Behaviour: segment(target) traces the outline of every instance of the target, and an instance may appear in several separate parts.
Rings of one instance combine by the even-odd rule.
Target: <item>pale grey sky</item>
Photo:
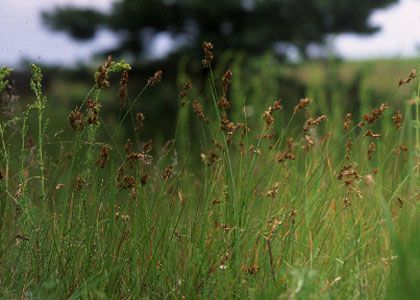
[[[382,29],[379,33],[367,37],[363,37],[350,34],[343,34],[336,38],[335,45],[336,50],[345,57],[351,58],[384,57],[413,56],[419,56],[420,52],[420,0],[400,0],[398,4],[390,6],[382,10],[378,10],[371,15],[370,22],[375,25],[379,25]]]
[[[71,40],[66,34],[48,31],[42,24],[40,16],[41,11],[50,9],[56,5],[73,4],[96,7],[104,10],[109,9],[112,0],[5,0],[0,0],[0,63],[14,66],[18,64],[21,58],[25,57],[35,62],[62,63],[70,64],[79,60],[84,61],[88,60],[91,54],[99,49],[106,48],[116,43],[116,38],[108,32],[100,32],[95,40],[81,43]],[[365,37],[349,34],[344,34],[335,38],[335,48],[337,52],[347,58],[356,59],[374,57],[387,57],[414,56],[419,54],[420,38],[420,0],[400,0],[398,4],[389,7],[385,9],[376,11],[371,17],[370,21],[374,24],[382,27],[381,32],[372,36]],[[165,51],[165,39],[159,40],[160,51]]]

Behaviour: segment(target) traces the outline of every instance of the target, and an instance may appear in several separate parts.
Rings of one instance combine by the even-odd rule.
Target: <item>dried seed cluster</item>
[[[231,105],[227,98],[228,91],[231,84],[232,76],[233,75],[231,70],[229,68],[224,74],[222,78],[222,96],[218,101],[218,105],[220,109],[225,110],[229,109]]]
[[[368,156],[368,160],[371,160],[373,156],[374,152],[375,154],[376,148],[377,148],[375,143],[373,142],[371,142],[368,147],[367,154]]]
[[[344,121],[343,124],[344,131],[347,132],[350,128],[352,124],[352,115],[351,113],[347,113]]]
[[[100,150],[99,157],[96,162],[97,164],[100,168],[104,168],[106,164],[109,160],[109,146],[107,145],[103,145]]]
[[[84,117],[83,115],[77,107],[76,108],[76,109],[70,112],[69,117],[70,124],[74,131],[79,131],[83,130],[85,123]]]
[[[98,67],[98,70],[95,75],[95,80],[97,88],[101,89],[106,88],[110,86],[108,75],[109,68],[110,68],[113,62],[113,58],[110,54],[104,64]]]
[[[360,179],[360,176],[353,165],[345,165],[340,171],[338,176],[336,177],[340,180],[344,181],[345,185],[347,186],[351,186],[356,180]]]
[[[395,129],[400,129],[402,126],[403,120],[403,116],[402,114],[398,109],[393,116],[392,118],[395,126],[397,128]]]
[[[374,134],[372,130],[368,130],[365,134],[365,136],[368,136],[374,138],[378,138],[382,135],[375,133]]]
[[[211,64],[211,63],[214,59],[213,50],[214,47],[212,43],[210,42],[205,41],[202,45],[202,49],[204,54],[204,59],[203,57],[202,62],[203,68],[210,68]]]
[[[318,125],[323,121],[328,119],[326,115],[323,115],[315,119],[310,118],[307,120],[306,121],[303,128],[303,131],[309,131],[309,129]]]
[[[268,107],[268,109],[267,110],[263,112],[262,118],[264,119],[266,126],[270,126],[274,123],[275,119],[272,114],[276,111],[284,109],[283,108],[281,104],[281,100],[278,100],[274,102],[273,106]]]
[[[287,150],[278,154],[277,155],[277,159],[276,157],[277,162],[282,162],[288,160],[294,160],[296,159],[296,155],[294,151],[294,145],[292,137],[287,140]]]
[[[161,82],[163,73],[161,70],[159,70],[155,72],[153,76],[149,77],[147,83],[149,86],[153,86]]]
[[[101,106],[99,102],[92,99],[88,99],[86,103],[87,111],[86,110],[87,116],[87,124],[90,125],[99,125],[99,112],[101,108]]]
[[[127,96],[127,86],[129,77],[128,75],[128,71],[124,70],[121,74],[121,77],[119,87],[119,93],[120,105],[122,108],[125,107],[125,103]]]
[[[69,113],[69,121],[72,128],[76,131],[82,131],[85,125],[99,125],[99,114],[101,107],[100,103],[90,98],[86,102],[86,117],[77,106],[74,110]]]
[[[389,108],[388,104],[386,103],[382,103],[379,108],[374,108],[370,113],[363,115],[363,120],[360,124],[359,122],[359,127],[361,127],[365,126],[366,122],[369,124],[373,124],[376,121],[384,114],[385,110]]]
[[[347,161],[349,161],[351,157],[351,153],[353,144],[351,140],[352,139],[348,139],[347,143],[346,144],[346,150],[345,157]]]
[[[275,183],[274,183],[272,187],[266,194],[267,197],[274,199],[276,196],[278,192],[280,185],[280,184],[281,183],[277,182]]]
[[[192,102],[192,106],[194,111],[198,118],[206,123],[208,123],[209,122],[206,116],[205,116],[203,108],[200,102],[197,101],[199,100],[195,100]]]
[[[185,98],[187,96],[188,92],[192,87],[192,83],[189,79],[189,81],[185,82],[181,91],[179,94],[180,99],[181,98]]]
[[[305,109],[312,101],[312,99],[308,98],[302,98],[304,99],[300,99],[299,103],[294,107],[294,110],[293,108],[294,113],[296,113],[301,110]]]
[[[404,79],[399,80],[398,85],[399,86],[406,84],[407,84],[414,79],[415,79],[417,74],[416,75],[416,71],[417,70],[413,69],[408,76]]]

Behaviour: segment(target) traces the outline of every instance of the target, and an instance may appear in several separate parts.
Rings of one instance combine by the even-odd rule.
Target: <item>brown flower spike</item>
[[[368,156],[368,160],[371,160],[375,151],[376,151],[376,147],[377,148],[375,143],[373,142],[372,141],[368,147],[368,151],[367,152]]]
[[[95,75],[95,80],[97,88],[101,89],[109,87],[110,85],[108,77],[108,70],[111,65],[113,60],[111,55],[110,54],[107,58],[106,62],[102,65],[98,67],[98,70]]]
[[[87,124],[90,125],[99,125],[99,112],[101,108],[101,106],[99,102],[92,99],[88,99],[86,103],[87,107]]]
[[[125,101],[127,97],[127,91],[128,77],[128,73],[127,71],[123,71],[121,75],[119,91],[120,105],[123,108],[125,105]]]
[[[99,155],[99,159],[98,157],[96,164],[97,162],[98,167],[103,168],[104,168],[109,159],[109,146],[107,145],[103,145],[101,148]]]
[[[323,121],[327,119],[327,116],[325,115],[321,115],[321,116],[315,119],[309,118],[305,123],[304,128],[303,126],[303,131],[308,131],[309,129],[318,125]]]
[[[180,99],[181,98],[185,98],[187,96],[188,92],[192,87],[192,82],[190,81],[188,81],[184,83],[182,90],[179,94]]]
[[[352,115],[351,113],[347,113],[345,119],[343,123],[344,131],[347,132],[350,128],[352,124]]]
[[[395,129],[400,129],[402,127],[403,117],[402,113],[398,110],[397,110],[392,118],[395,126],[397,128]]]
[[[69,117],[70,124],[74,131],[82,131],[84,127],[85,124],[83,115],[77,107],[76,108],[75,110],[70,112]]]
[[[399,87],[405,84],[407,84],[414,79],[415,79],[417,74],[416,75],[416,71],[414,68],[410,73],[408,77],[404,79],[399,80],[398,85]]]
[[[201,104],[196,100],[194,100],[192,104],[193,109],[198,118],[203,121],[207,123],[208,123],[208,119],[207,118],[204,114],[203,108]]]
[[[148,85],[153,86],[159,83],[160,81],[161,83],[163,72],[160,70],[159,70],[155,72],[154,75],[149,78],[147,82]]]
[[[214,56],[212,51],[214,47],[212,43],[207,41],[202,43],[202,49],[204,54],[204,58],[202,61],[203,68],[210,68],[211,64],[211,63],[214,59]]]
[[[366,122],[370,124],[372,124],[377,120],[384,114],[385,110],[389,107],[387,103],[382,103],[379,108],[374,108],[370,113],[363,115],[363,121],[358,125],[364,126],[364,122]]]
[[[275,120],[273,116],[273,113],[278,110],[282,110],[283,108],[280,101],[282,100],[278,100],[274,102],[273,106],[268,107],[268,109],[267,110],[263,112],[262,118],[263,118],[267,126],[269,126],[273,124]]]
[[[312,99],[308,98],[302,98],[304,99],[300,99],[299,103],[295,106],[293,110],[294,112],[295,113],[296,113],[301,110],[307,107],[312,101]]]

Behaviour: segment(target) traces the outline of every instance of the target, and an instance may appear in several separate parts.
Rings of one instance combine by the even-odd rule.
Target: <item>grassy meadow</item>
[[[198,83],[181,64],[178,72],[176,93],[169,95],[177,114],[171,125],[165,111],[147,112],[153,101],[159,101],[162,73],[157,71],[133,93],[127,87],[140,84],[130,81],[130,66],[123,61],[115,62],[110,58],[96,70],[91,83],[53,79],[46,93],[42,71],[37,65],[31,65],[32,76],[29,83],[33,96],[21,104],[7,86],[12,75],[7,68],[1,68],[2,116],[0,126],[0,299],[307,299],[416,299],[420,293],[420,240],[419,236],[420,166],[420,85],[415,72],[419,60],[395,61],[308,63],[300,67],[275,65],[269,56],[244,66],[244,57],[227,53],[215,63],[208,43],[203,58],[204,82]],[[171,138],[151,129],[163,126],[170,127]],[[291,78],[291,83],[279,87],[279,75]],[[293,91],[293,80],[305,83],[303,90]],[[283,99],[283,92],[295,96]]]

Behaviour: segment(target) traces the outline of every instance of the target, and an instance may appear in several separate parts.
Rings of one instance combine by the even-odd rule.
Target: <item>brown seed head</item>
[[[273,124],[275,119],[274,118],[272,115],[271,111],[268,110],[263,112],[263,116],[262,116],[267,126],[269,126]]]
[[[69,117],[70,124],[74,131],[79,131],[83,130],[85,124],[84,123],[84,119],[83,115],[77,107],[76,108],[75,110],[70,112]]]
[[[232,141],[233,135],[236,131],[238,128],[238,127],[235,123],[230,121],[226,113],[227,112],[223,112],[221,116],[221,120],[220,122],[222,131],[226,134],[226,139],[228,143],[231,143]]]
[[[129,175],[125,175],[123,178],[122,182],[119,184],[119,188],[127,189],[131,189],[135,187],[136,183],[136,181],[134,177]]]
[[[389,107],[387,103],[382,103],[379,108],[375,108],[369,113],[364,115],[363,117],[363,121],[368,122],[366,123],[372,124],[377,120],[384,114],[385,110]]]
[[[274,106],[269,106],[267,110],[263,112],[262,118],[264,119],[267,126],[269,126],[273,124],[275,120],[273,116],[274,111],[280,110],[283,108],[281,104],[281,100],[276,100],[273,105]]]
[[[82,188],[86,186],[86,181],[83,177],[79,176],[77,176],[76,179],[76,190],[79,190],[84,189]]]
[[[253,145],[252,144],[249,148],[249,152],[252,154],[254,154],[261,155],[262,153],[260,149],[258,149]]]
[[[373,132],[372,130],[368,130],[365,134],[365,136],[368,136],[374,138],[378,138],[382,135],[374,133]]]
[[[259,271],[259,267],[258,265],[254,263],[255,264],[253,264],[249,267],[246,269],[246,272],[252,275],[256,275]]]
[[[360,179],[360,175],[357,172],[355,168],[351,165],[345,165],[340,171],[338,176],[336,177],[340,180],[344,181],[345,185],[348,186],[352,185],[354,181]]]
[[[277,162],[282,162],[288,160],[294,160],[296,159],[296,155],[294,152],[294,148],[295,146],[292,138],[289,138],[287,141],[288,147],[287,145],[287,150],[277,154],[276,158]]]
[[[398,85],[399,86],[406,84],[407,84],[411,81],[416,78],[416,71],[417,70],[413,69],[408,76],[404,79],[399,80]]]
[[[184,83],[182,90],[179,94],[180,99],[181,98],[185,98],[187,96],[188,92],[192,87],[192,82],[190,81],[186,81],[188,82]]]
[[[351,113],[347,113],[343,124],[344,130],[344,131],[348,131],[350,128],[352,124],[352,115]]]
[[[397,110],[392,118],[394,122],[394,124],[396,128],[396,129],[400,129],[402,127],[403,117],[402,113],[398,110]]]
[[[312,127],[314,127],[318,125],[323,121],[327,119],[327,116],[325,115],[323,115],[315,119],[309,118],[305,123],[304,128],[303,126],[303,131],[307,131]]]
[[[162,174],[162,179],[167,180],[171,177],[174,171],[174,169],[173,165],[170,165],[166,167],[163,176]]]
[[[55,190],[60,190],[64,188],[64,184],[62,183],[58,183],[55,188]]]
[[[104,168],[109,159],[109,146],[107,145],[102,145],[101,149],[100,150],[99,157],[96,162],[99,168]]]
[[[101,106],[99,102],[92,99],[88,99],[86,103],[87,111],[87,124],[90,125],[99,125],[99,112],[101,108]]]
[[[125,107],[125,101],[127,97],[127,93],[128,75],[128,71],[123,71],[121,74],[121,76],[119,88],[119,93],[120,105],[122,108]]]
[[[192,103],[192,106],[195,113],[199,119],[207,123],[208,123],[208,119],[207,118],[204,114],[203,108],[201,104],[196,100],[195,99]]]
[[[98,67],[98,71],[96,72],[95,77],[96,87],[100,89],[106,88],[110,86],[109,80],[108,77],[108,68],[111,66],[112,62],[112,57],[110,54],[107,58],[106,62],[102,65]]]
[[[153,140],[149,140],[144,143],[143,144],[142,148],[145,153],[149,153],[152,149],[153,145]]]
[[[348,140],[346,144],[346,152],[345,157],[347,161],[349,161],[351,157],[351,152],[353,143],[352,143],[351,139],[348,139]]]
[[[367,153],[368,155],[368,160],[371,160],[375,151],[376,151],[376,144],[373,142],[371,142],[368,147]]]
[[[159,83],[160,81],[161,83],[163,72],[160,70],[159,70],[155,72],[154,75],[149,78],[147,82],[148,85],[153,86]]]
[[[280,184],[281,183],[278,182],[274,183],[271,189],[272,190],[269,190],[266,194],[267,197],[274,199],[276,196],[278,192],[279,186],[280,188]]]
[[[308,98],[302,98],[304,99],[300,99],[299,103],[295,106],[293,111],[295,112],[293,113],[296,113],[301,110],[307,107],[312,101],[312,99]]]
[[[214,56],[212,51],[214,47],[212,43],[210,42],[206,42],[206,41],[202,43],[202,48],[204,55],[204,59],[203,57],[202,62],[203,68],[208,68],[211,66],[211,62],[214,60]]]
[[[292,225],[293,223],[294,225],[295,221],[297,215],[297,211],[296,209],[292,209],[290,213],[290,221]]]
[[[228,90],[231,84],[232,76],[232,72],[229,68],[224,74],[222,78],[223,95],[226,96],[228,92]]]
[[[230,108],[230,103],[225,96],[223,96],[219,99],[218,104],[219,108],[223,110],[226,110]]]
[[[282,110],[283,108],[283,106],[281,104],[281,100],[279,99],[280,100],[276,100],[273,105],[272,108],[273,111]]]
[[[315,143],[312,137],[308,135],[306,135],[304,136],[306,143],[307,141],[308,146],[313,146]]]
[[[201,153],[201,158],[203,162],[204,163],[208,166],[210,166],[214,164],[219,158],[219,156],[216,151],[212,151],[208,154]]]

